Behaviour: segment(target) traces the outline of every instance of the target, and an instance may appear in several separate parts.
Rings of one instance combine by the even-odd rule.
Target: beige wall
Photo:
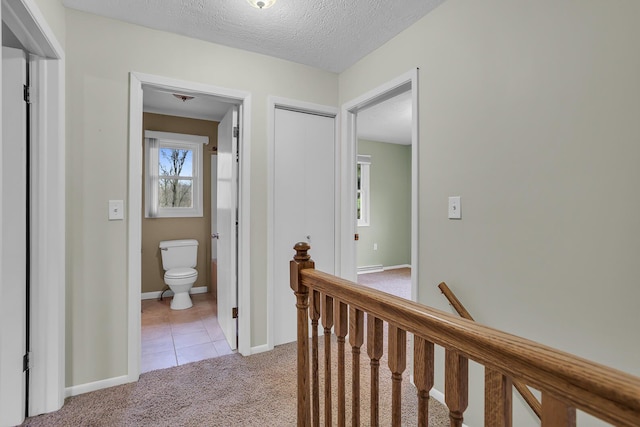
[[[65,9],[60,0],[34,0],[37,6],[54,33],[57,40],[64,50],[66,39],[66,28]]]
[[[639,323],[640,231],[640,169],[637,164],[640,157],[640,53],[637,42],[640,38],[640,2],[625,0],[600,1],[448,0],[426,17],[340,75],[340,98],[343,103],[414,67],[419,67],[420,141],[420,194],[419,293],[422,303],[449,310],[436,285],[445,280],[478,321],[640,375],[638,328]],[[471,367],[471,405],[464,422],[473,426],[482,425],[482,371]],[[447,196],[462,197],[462,221],[447,220]],[[517,399],[515,426],[536,425]],[[443,391],[440,358],[437,388]]]
[[[217,147],[217,130],[218,122],[178,117],[149,113],[143,113],[143,129],[157,131],[206,136],[209,136],[209,144],[202,147],[203,153],[203,216],[198,218],[145,218],[143,202],[142,223],[142,292],[162,291],[165,286],[161,255],[159,248],[159,242],[164,240],[187,239],[197,239],[199,244],[197,265],[198,277],[194,287],[204,286],[209,287],[211,270],[210,266],[211,252],[211,156]],[[145,189],[143,184],[143,201],[145,197]]]
[[[134,71],[246,91],[252,95],[250,155],[251,169],[250,192],[251,238],[251,346],[266,345],[267,331],[266,290],[267,96],[273,95],[337,107],[337,75],[298,64],[74,11],[67,9],[67,93],[67,302],[66,384],[72,386],[121,376],[127,374],[127,221],[107,221],[107,200],[127,198],[129,73]]]

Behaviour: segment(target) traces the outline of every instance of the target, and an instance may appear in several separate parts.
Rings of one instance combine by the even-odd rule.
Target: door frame
[[[274,190],[275,178],[275,108],[283,108],[297,112],[315,114],[335,118],[334,153],[334,166],[336,174],[334,193],[335,212],[334,217],[334,237],[335,251],[334,268],[337,273],[340,260],[340,228],[339,224],[340,214],[340,181],[339,132],[340,126],[339,109],[335,107],[312,103],[276,96],[269,96],[267,103],[267,156],[267,264],[267,317],[268,321],[267,334],[267,345],[259,348],[260,352],[274,349],[274,330],[275,326],[274,315],[274,275],[273,256],[275,240],[274,238],[275,218]],[[294,254],[292,245],[291,259]]]
[[[143,147],[142,143],[143,129],[142,121],[143,107],[143,85],[149,85],[176,92],[186,91],[220,97],[223,101],[239,105],[240,120],[239,159],[240,164],[238,209],[239,213],[238,260],[238,304],[242,309],[238,324],[239,341],[238,350],[242,355],[251,355],[250,290],[250,167],[251,115],[251,93],[194,82],[135,72],[130,72],[129,136],[128,221],[128,362],[128,381],[133,382],[139,380],[141,351],[141,265],[142,213]]]
[[[34,355],[34,362],[30,372],[29,416],[59,410],[64,403],[65,391],[65,284],[66,280],[65,229],[65,55],[61,45],[34,0],[22,0],[12,1],[2,0],[1,17],[30,54],[31,82],[38,87],[32,100],[31,125],[32,162],[31,175],[31,308],[30,319],[31,351]],[[0,322],[7,322],[0,312]]]
[[[419,148],[418,67],[389,81],[346,103],[341,107],[342,127],[342,169],[343,173],[342,178],[343,198],[342,202],[341,219],[342,230],[341,237],[342,259],[340,273],[342,277],[352,281],[357,281],[357,267],[356,244],[354,237],[357,231],[356,208],[356,174],[357,152],[357,112],[380,103],[408,90],[411,90],[412,107],[411,142],[411,184],[411,299],[416,302],[418,298],[419,202]]]

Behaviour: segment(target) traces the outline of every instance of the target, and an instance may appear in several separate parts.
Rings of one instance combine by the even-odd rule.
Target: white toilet
[[[189,293],[190,290],[197,279],[198,273],[195,267],[197,263],[197,255],[198,241],[194,239],[179,240],[161,241],[159,245],[161,250],[163,269],[165,270],[164,281],[170,288],[174,294],[170,307],[174,310],[188,309],[193,306]]]

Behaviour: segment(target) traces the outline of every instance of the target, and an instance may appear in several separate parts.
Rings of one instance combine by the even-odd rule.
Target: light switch
[[[448,200],[448,218],[451,219],[461,219],[461,203],[460,196],[451,196]]]
[[[113,220],[124,220],[124,204],[123,200],[109,200],[109,214],[108,216],[110,221]]]

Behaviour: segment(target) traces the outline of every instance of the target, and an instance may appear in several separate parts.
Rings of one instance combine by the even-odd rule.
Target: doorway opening
[[[360,110],[357,115],[356,217],[357,221],[356,264],[359,283],[411,300],[411,153],[412,135],[411,131],[412,109],[411,91],[409,86],[405,92]]]
[[[239,353],[247,355],[250,351],[249,258],[248,231],[249,227],[248,190],[250,171],[249,161],[250,95],[245,92],[131,72],[130,115],[130,172],[128,205],[129,219],[129,381],[136,381],[141,371],[142,340],[141,331],[142,318],[150,322],[141,312],[141,299],[160,297],[164,290],[149,289],[142,293],[143,265],[152,264],[150,271],[143,276],[163,278],[160,250],[155,243],[145,249],[142,242],[149,237],[143,224],[142,206],[143,176],[143,120],[160,118],[158,126],[163,126],[173,119],[177,124],[173,131],[188,134],[190,126],[198,123],[216,128],[210,139],[217,139],[217,143],[203,148],[202,159],[206,169],[199,178],[206,194],[201,217],[196,214],[197,231],[182,231],[183,235],[168,236],[168,241],[189,238],[199,240],[198,279],[192,289],[197,293],[192,297],[195,305],[191,309],[168,311],[162,316],[177,319],[186,316],[194,317],[201,336],[195,331],[178,330],[178,324],[165,323],[163,327],[181,335],[179,349],[172,343],[174,362],[179,364],[238,348]],[[235,198],[224,205],[232,209],[233,229],[217,231],[228,241],[232,241],[234,257],[218,264],[218,272],[234,272],[223,281],[218,280],[216,298],[206,291],[212,288],[213,234],[212,220],[222,216],[212,210],[211,172],[215,172],[210,164],[211,159],[221,159],[223,150],[221,127],[230,112],[238,118],[236,123],[237,131],[229,130],[227,139],[235,141],[236,156],[231,156],[233,142],[229,142],[227,159],[236,171],[235,177],[228,180],[235,189]],[[166,109],[162,99],[176,99],[181,111]],[[233,317],[232,308],[246,307],[241,316]],[[224,339],[230,346],[214,351],[215,340],[219,346]],[[159,218],[152,218],[162,234],[167,227],[159,223]],[[209,347],[184,349],[202,344],[206,334]],[[184,218],[161,218],[185,225]],[[148,362],[143,369],[147,371],[154,362]],[[214,169],[228,171],[229,167],[218,167]],[[145,357],[150,349],[145,341]],[[167,304],[154,309],[169,309]],[[225,291],[229,298],[220,297]],[[164,286],[163,282],[150,286]]]
[[[345,104],[342,108],[343,118],[343,188],[348,190],[343,192],[342,224],[342,258],[341,273],[343,277],[413,300],[417,300],[418,250],[418,70],[415,69]],[[384,282],[389,282],[388,289],[384,289]]]

